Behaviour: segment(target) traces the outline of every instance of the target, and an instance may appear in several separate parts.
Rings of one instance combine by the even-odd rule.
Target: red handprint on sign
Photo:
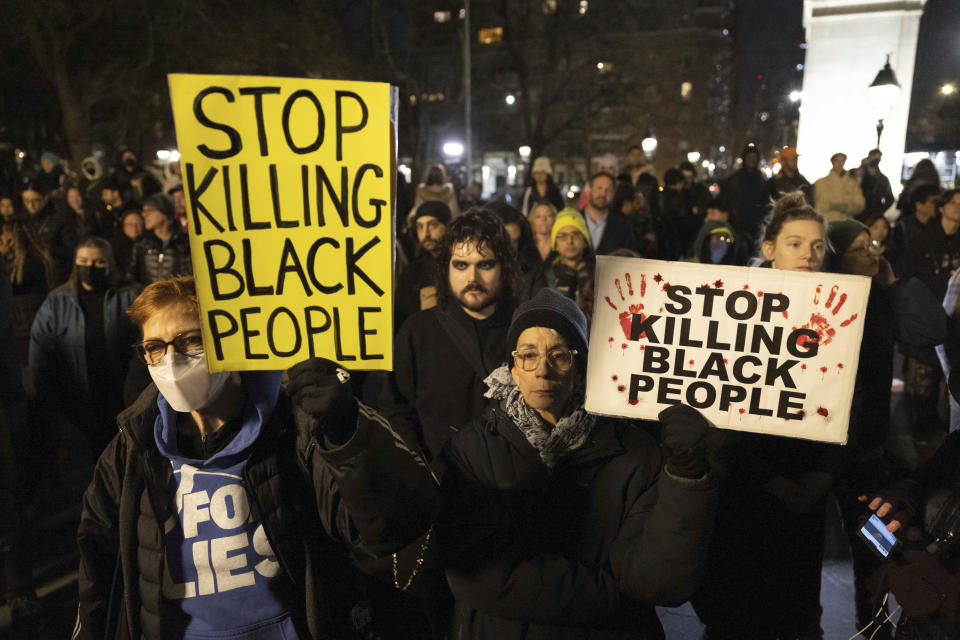
[[[814,330],[817,334],[820,345],[825,346],[829,344],[836,334],[836,329],[831,325],[847,300],[847,293],[840,293],[838,298],[839,285],[833,285],[824,304],[825,310],[822,314],[818,311],[811,312],[810,320],[800,328]],[[839,328],[848,327],[859,315],[855,313],[839,323]],[[819,306],[822,289],[822,285],[818,284],[813,301],[814,305]]]
[[[631,331],[632,317],[635,314],[641,315],[641,321],[644,317],[643,311],[644,307],[642,302],[632,302],[635,292],[631,274],[625,273],[622,283],[620,278],[615,278],[614,283],[621,301],[629,304],[626,311],[621,311],[609,296],[605,296],[605,300],[611,308],[619,313],[618,319],[625,338],[629,339]],[[647,283],[645,274],[641,274],[639,288],[639,298],[645,297]],[[623,284],[627,285],[627,294],[630,298],[629,302],[624,293]],[[612,343],[615,339],[611,336],[608,340]],[[644,337],[642,333],[640,337]]]

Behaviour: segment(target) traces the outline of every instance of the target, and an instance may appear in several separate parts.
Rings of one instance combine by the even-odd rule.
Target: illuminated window
[[[445,23],[451,20],[451,11],[434,11],[434,21],[437,23]]]
[[[478,42],[481,44],[490,44],[497,43],[502,41],[503,30],[502,27],[492,27],[488,28],[481,28],[478,32]]]
[[[684,100],[689,100],[692,94],[692,82],[682,82],[681,87],[681,98]]]

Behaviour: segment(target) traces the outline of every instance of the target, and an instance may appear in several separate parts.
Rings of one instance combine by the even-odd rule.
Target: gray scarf
[[[578,408],[570,414],[560,419],[552,429],[545,424],[536,411],[528,406],[513,379],[508,365],[503,365],[491,373],[484,381],[489,388],[484,396],[500,401],[507,414],[530,443],[538,452],[541,459],[547,467],[553,468],[561,458],[582,446],[587,440],[596,422],[596,416],[587,413],[583,406],[584,392],[582,385],[575,389],[571,404]]]

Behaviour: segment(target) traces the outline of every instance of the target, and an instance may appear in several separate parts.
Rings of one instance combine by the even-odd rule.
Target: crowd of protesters
[[[18,633],[44,637],[25,541],[31,534],[34,478],[66,430],[82,433],[96,467],[81,503],[78,638],[663,638],[655,607],[691,601],[710,639],[820,639],[820,585],[828,507],[837,504],[854,560],[857,620],[866,637],[893,638],[885,591],[893,589],[904,610],[897,638],[955,637],[960,631],[960,560],[945,552],[960,529],[960,446],[948,432],[947,393],[960,387],[949,371],[960,355],[955,336],[960,318],[960,189],[942,190],[935,167],[921,162],[902,192],[894,225],[888,221],[895,197],[873,149],[853,171],[838,152],[827,175],[811,184],[798,170],[796,148],[780,149],[777,174],[764,176],[760,149],[748,145],[731,175],[708,186],[688,161],[658,176],[638,147],[600,158],[575,207],[560,193],[549,157],[536,158],[518,204],[483,201],[476,184],[459,193],[441,166],[430,167],[421,186],[398,194],[394,366],[387,375],[345,371],[325,359],[311,359],[285,372],[207,372],[186,230],[186,204],[175,163],[161,173],[144,167],[132,150],[122,149],[109,170],[91,156],[74,175],[51,153],[10,193],[0,194],[0,545],[4,596]],[[846,447],[734,431],[724,437],[697,411],[681,405],[662,412],[657,422],[593,416],[583,408],[596,256],[616,255],[795,271],[828,271],[869,277],[871,284]],[[911,534],[915,552],[894,572],[858,538],[857,529],[870,508]],[[904,420],[920,454],[913,472],[891,452],[891,394],[896,350],[903,355]],[[923,608],[910,579],[931,583],[936,606]],[[922,548],[934,538],[942,548],[935,554]]]

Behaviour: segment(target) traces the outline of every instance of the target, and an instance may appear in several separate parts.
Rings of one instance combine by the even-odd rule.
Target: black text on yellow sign
[[[392,133],[395,93],[389,84],[264,77],[173,74],[169,78],[188,213],[191,249],[198,290],[209,370],[283,369],[308,357],[322,356],[360,370],[392,368],[392,217],[395,150]]]

